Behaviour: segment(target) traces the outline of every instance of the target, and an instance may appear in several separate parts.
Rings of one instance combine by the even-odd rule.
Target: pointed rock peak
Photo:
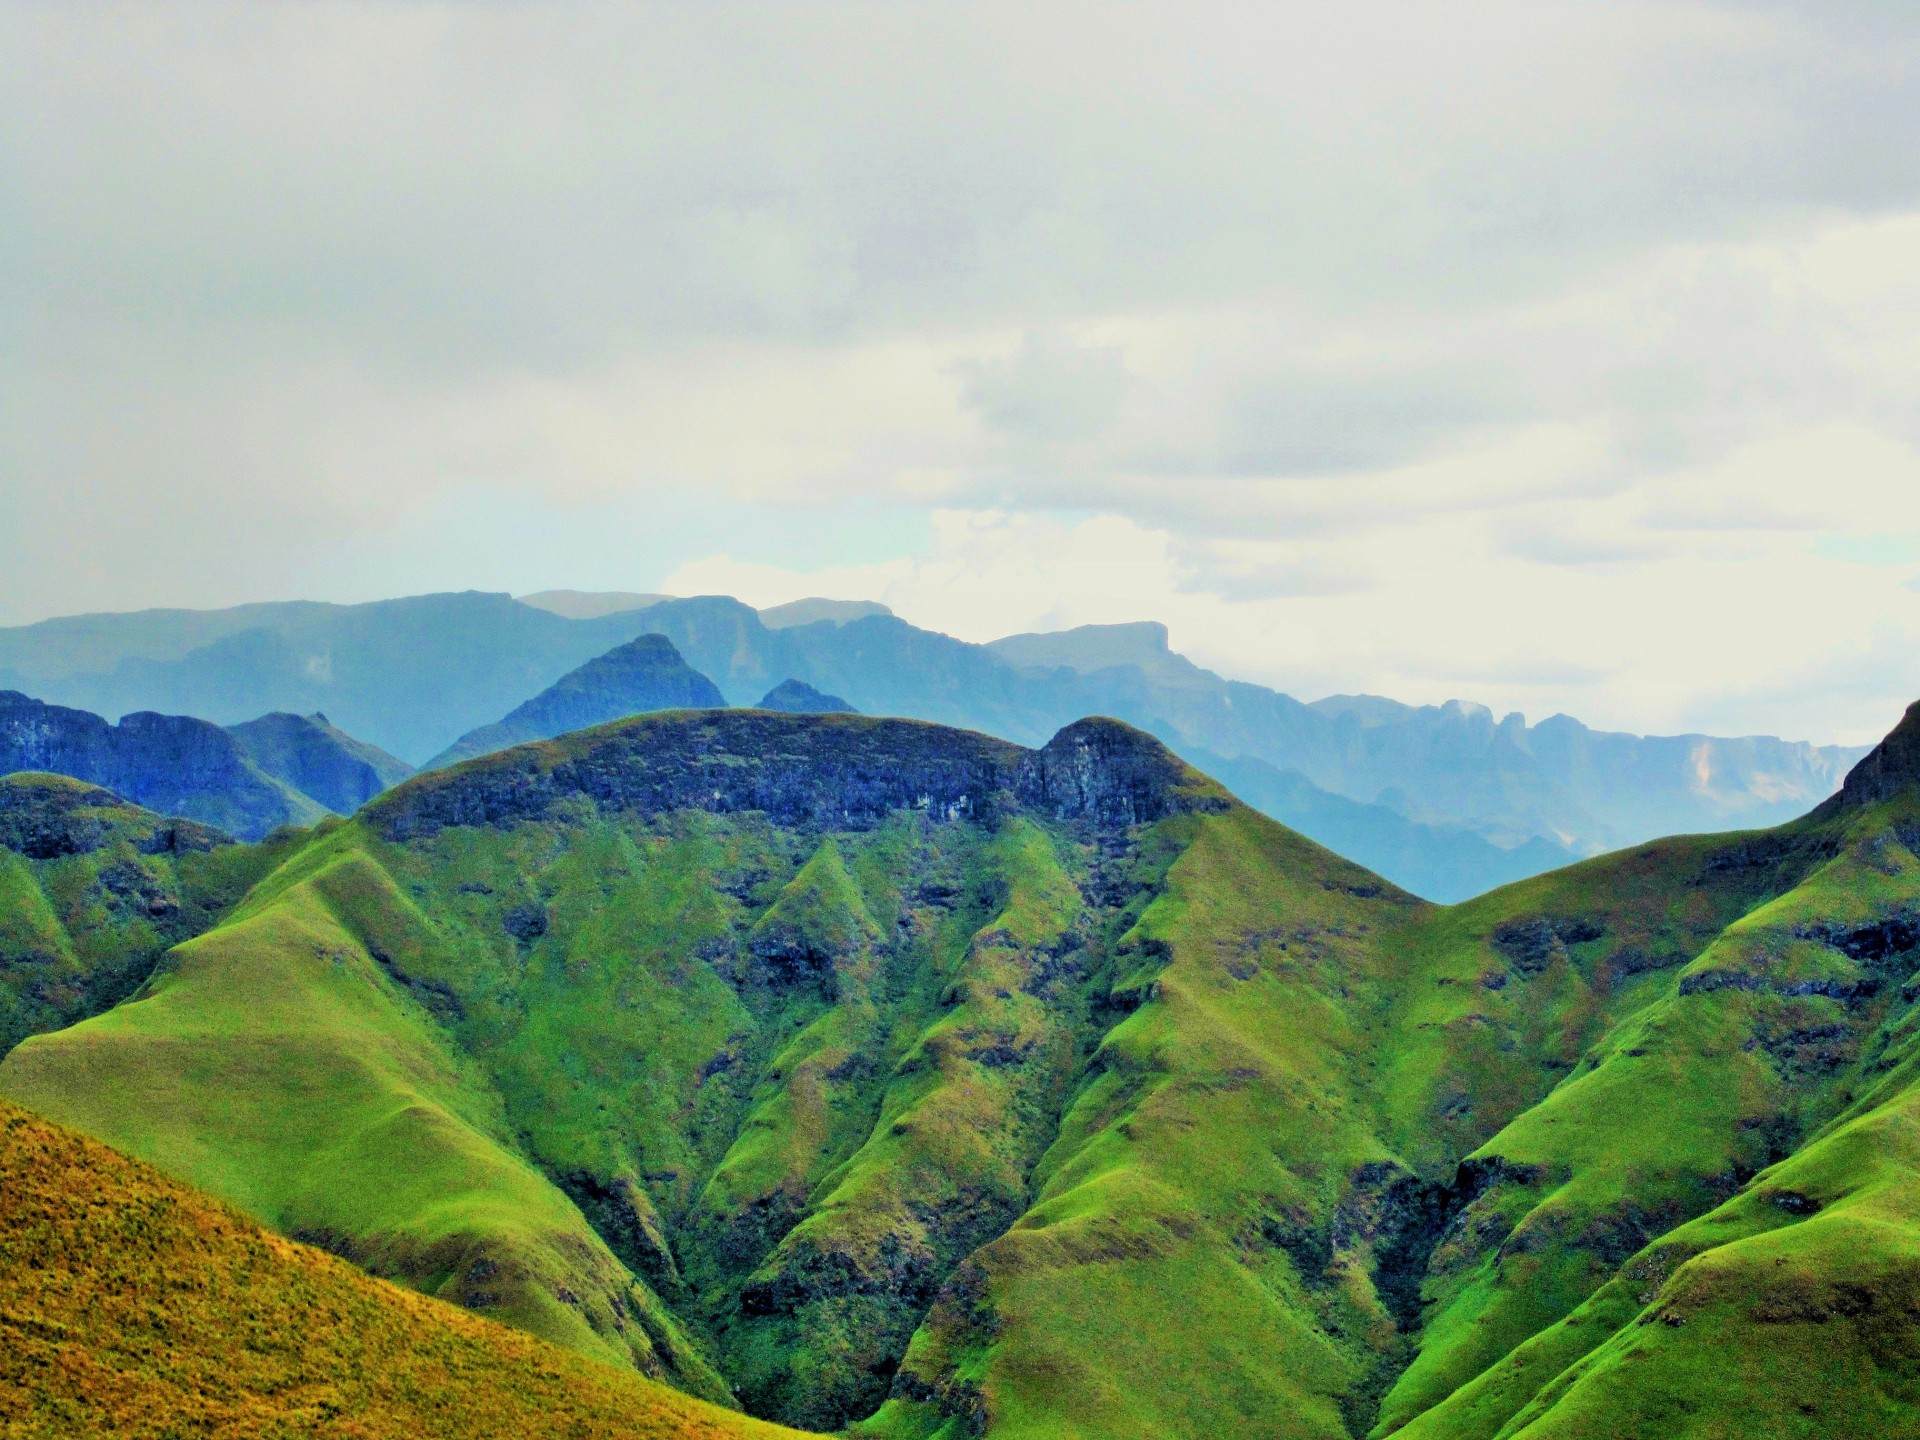
[[[622,709],[617,703],[610,712],[589,720],[574,718],[577,724],[596,723],[642,709],[687,707],[716,709],[725,705],[724,697],[708,678],[692,668],[666,635],[648,632],[580,665],[520,710],[583,695],[604,696],[639,702]],[[642,694],[633,687],[652,687]]]
[[[1111,824],[1147,824],[1187,810],[1224,810],[1231,802],[1219,787],[1189,767],[1154,736],[1113,719],[1092,716],[1065,727],[1023,763],[1020,779],[1021,799],[1065,817]]]
[[[797,679],[789,678],[777,685],[760,700],[755,708],[786,713],[826,713],[859,714],[858,710],[839,696],[823,692]]]
[[[1894,730],[1849,773],[1838,795],[1823,808],[1856,809],[1883,802],[1906,790],[1920,788],[1920,701],[1916,701],[1906,712]]]
[[[619,645],[579,667],[580,671],[598,668],[634,668],[685,665],[684,660],[679,651],[664,634],[648,633]]]

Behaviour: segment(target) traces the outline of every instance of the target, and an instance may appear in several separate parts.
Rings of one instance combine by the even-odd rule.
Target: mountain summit
[[[1850,771],[1841,788],[1821,809],[1822,814],[1867,807],[1887,801],[1904,791],[1920,790],[1920,700],[1909,707],[1895,729]]]
[[[827,694],[804,682],[790,678],[777,685],[760,700],[755,708],[788,713],[858,713],[856,708],[837,695]]]
[[[433,769],[528,741],[544,739],[652,710],[724,708],[726,700],[711,680],[688,665],[673,644],[663,635],[649,633],[617,647],[575,669],[495,723],[469,732],[423,768]]]

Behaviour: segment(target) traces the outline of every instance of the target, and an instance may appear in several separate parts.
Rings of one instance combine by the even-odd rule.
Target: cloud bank
[[[878,595],[915,620],[968,635],[1151,615],[1208,664],[1305,694],[1354,689],[1579,714],[1598,723],[1856,738],[1879,732],[1920,685],[1920,16],[1901,4],[1546,4],[1456,6],[548,5],[10,5],[0,22],[0,520],[8,540],[0,622],[84,609],[284,597],[355,598],[450,586],[724,589],[769,602],[819,590]]]

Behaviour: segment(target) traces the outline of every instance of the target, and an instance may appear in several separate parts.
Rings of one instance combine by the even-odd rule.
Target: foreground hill
[[[1375,697],[1335,697],[1312,703],[1211,673],[1170,650],[1164,625],[1097,626],[976,645],[917,628],[873,605],[809,600],[760,612],[724,596],[671,599],[642,595],[544,597],[562,614],[500,596],[467,592],[340,607],[307,603],[73,617],[0,631],[0,683],[111,715],[142,709],[191,713],[229,724],[269,710],[328,712],[349,730],[417,764],[527,700],[578,665],[643,633],[661,633],[735,705],[748,706],[790,677],[870,714],[904,716],[970,728],[1033,746],[1082,714],[1114,714],[1181,749],[1287,771],[1269,789],[1276,817],[1389,875],[1436,898],[1465,899],[1488,883],[1664,833],[1781,823],[1826,798],[1862,750],[1753,737],[1645,737],[1597,732],[1564,715],[1534,725],[1469,704],[1411,707]],[[1402,824],[1325,804],[1329,796],[1393,811]]]
[[[260,1437],[304,1434],[400,1440],[545,1434],[609,1440],[770,1440],[795,1434],[717,1409],[365,1275],[332,1256],[272,1234],[228,1207],[103,1146],[0,1101],[0,1420],[6,1434],[21,1437]]]
[[[1908,1130],[1920,1074],[1920,706],[1826,806],[1780,830],[1655,841],[1444,908],[1427,905],[1245,807],[1148,736],[1112,721],[1079,721],[1037,750],[915,722],[720,710],[649,715],[417,777],[300,848],[219,927],[177,948],[132,1002],[19,1047],[0,1066],[0,1091],[156,1162],[382,1274],[779,1420],[886,1440],[1409,1435],[1432,1439],[1920,1434],[1920,1277]]]

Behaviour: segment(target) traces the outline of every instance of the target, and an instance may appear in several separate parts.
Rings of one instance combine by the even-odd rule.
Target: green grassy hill
[[[729,1413],[367,1276],[332,1256],[265,1231],[243,1215],[99,1144],[0,1101],[0,1417],[0,1431],[21,1439],[217,1436],[230,1440],[306,1435],[376,1440],[431,1440],[541,1434],[610,1440],[772,1440],[795,1433]]]
[[[396,1280],[779,1421],[894,1440],[1024,1437],[1916,1434],[1904,1113],[1920,933],[1920,717],[1911,717],[1829,807],[1780,831],[1658,841],[1443,908],[1426,905],[1248,809],[1135,730],[1083,721],[1037,751],[930,725],[842,716],[687,711],[645,716],[415,778],[288,856],[220,926],[178,947],[129,1003],[23,1044],[0,1065],[0,1089]],[[1733,1384],[1770,1425],[1741,1431]]]
[[[23,772],[0,776],[0,1053],[30,1034],[59,1028],[111,1007],[141,985],[167,948],[210,927],[305,837],[286,833],[263,845],[239,846],[217,831],[187,820],[164,817],[124,801],[111,792],[64,776]]]

